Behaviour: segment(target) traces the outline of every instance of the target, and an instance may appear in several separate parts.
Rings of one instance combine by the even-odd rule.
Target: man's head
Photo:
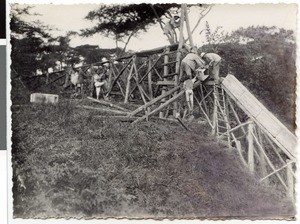
[[[198,52],[197,51],[197,47],[192,47],[190,51],[192,53],[193,53],[197,54]]]

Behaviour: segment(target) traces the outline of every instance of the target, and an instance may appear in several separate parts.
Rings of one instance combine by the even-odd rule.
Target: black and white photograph
[[[7,77],[10,81],[11,141],[11,187],[13,219],[48,219],[52,218],[99,219],[142,219],[253,220],[295,220],[296,213],[296,100],[297,4],[236,4],[178,3],[66,4],[54,4],[10,3],[9,17],[10,71]]]

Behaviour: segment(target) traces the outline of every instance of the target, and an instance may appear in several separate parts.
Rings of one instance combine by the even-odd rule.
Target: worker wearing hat
[[[219,74],[221,59],[222,59],[218,54],[214,53],[208,53],[202,52],[200,55],[202,59],[206,62],[206,68],[208,68],[210,69],[212,78],[216,81],[214,82],[219,82]]]
[[[182,82],[185,80],[187,79],[185,78],[192,79],[194,75],[195,77],[195,73],[198,68],[204,68],[205,66],[205,61],[203,61],[197,53],[197,48],[195,47],[189,49],[190,52],[182,59],[180,69],[179,81]],[[184,78],[184,74],[186,75]]]

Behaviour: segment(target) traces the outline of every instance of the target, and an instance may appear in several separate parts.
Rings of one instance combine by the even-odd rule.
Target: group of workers
[[[219,74],[221,58],[218,54],[214,53],[207,53],[203,52],[199,54],[196,47],[188,49],[187,45],[184,45],[185,50],[188,50],[188,52],[185,56],[181,62],[179,80],[181,82],[183,82],[183,86],[186,92],[186,99],[190,113],[193,109],[193,83],[198,79],[203,81],[210,76],[216,83],[220,83]],[[180,27],[180,16],[173,16],[169,21],[165,23],[163,30],[164,33],[168,38],[171,44],[173,44],[177,42],[176,28]],[[204,74],[205,70],[209,71],[205,73],[211,73],[208,75]]]
[[[218,54],[214,53],[207,53],[203,52],[199,55],[196,47],[194,47],[189,49],[189,50],[184,57],[181,62],[179,80],[180,83],[183,83],[183,87],[185,91],[186,99],[189,113],[192,113],[193,107],[193,85],[196,80],[204,81],[209,78],[215,82],[216,84],[220,84],[220,79],[219,75],[220,65],[222,58]],[[185,47],[185,51],[189,48]]]
[[[87,70],[87,74],[84,73],[81,67],[75,69],[70,66],[67,66],[65,70],[66,74],[66,79],[64,84],[64,88],[67,88],[72,83],[75,88],[75,94],[81,94],[83,93],[84,81],[84,77],[91,77],[91,95],[92,97],[95,91],[96,95],[96,98],[99,99],[100,97],[100,92],[103,96],[103,98],[107,98],[105,94],[108,90],[108,70],[109,69],[104,66],[99,69],[96,70],[93,66],[91,67]]]
[[[197,79],[203,81],[209,78],[215,82],[216,84],[220,84],[219,72],[220,68],[221,58],[218,54],[214,53],[207,53],[203,52],[199,54],[196,47],[191,48],[185,45],[182,51],[183,57],[180,67],[179,82],[183,84],[183,88],[185,91],[186,100],[188,108],[189,113],[191,114],[193,110],[194,102],[193,85]],[[104,66],[96,71],[92,66],[88,71],[92,77],[91,84],[92,91],[91,93],[92,95],[95,90],[96,94],[96,98],[99,99],[100,97],[100,93],[102,94],[104,99],[107,99],[105,94],[108,90],[108,69]],[[81,93],[82,93],[83,83],[83,75],[85,75],[80,67],[78,70],[70,72],[70,77],[71,82],[75,87],[75,93],[79,87]]]
[[[220,68],[221,58],[218,54],[214,53],[206,53],[204,52],[200,53],[196,47],[189,48],[185,43],[181,52],[183,56],[180,67],[179,82],[183,84],[183,87],[185,91],[186,99],[189,113],[192,113],[193,109],[193,85],[197,79],[204,82],[208,77],[212,80],[217,84],[221,83],[220,82],[219,73]],[[96,98],[99,99],[101,91],[104,99],[105,97],[105,93],[108,89],[107,71],[108,69],[104,66],[97,72],[95,72],[92,67],[90,73],[92,78],[91,83],[93,91],[91,92],[92,95],[95,89],[96,94]],[[172,44],[177,42],[177,37],[175,29],[180,27],[180,16],[174,16],[166,23],[163,29],[164,33],[168,38],[171,44]],[[82,92],[83,83],[82,70],[80,69],[77,71],[73,71],[70,78],[75,87],[75,92],[79,87]]]

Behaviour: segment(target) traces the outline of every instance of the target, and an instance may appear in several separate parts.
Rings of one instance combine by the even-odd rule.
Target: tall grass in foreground
[[[195,124],[192,128],[194,132],[187,132],[175,124],[159,122],[147,122],[134,125],[108,118],[94,118],[95,112],[89,112],[77,109],[75,103],[66,102],[55,105],[34,105],[21,107],[13,110],[13,143],[12,158],[14,173],[14,184],[13,188],[14,198],[14,217],[89,217],[93,216],[102,217],[179,217],[203,217],[236,216],[240,215],[249,216],[257,215],[273,216],[278,214],[290,215],[294,212],[289,203],[281,198],[279,193],[257,182],[240,163],[237,156],[232,152],[218,145],[208,133],[208,127]],[[24,187],[20,186],[18,176],[24,180]]]

